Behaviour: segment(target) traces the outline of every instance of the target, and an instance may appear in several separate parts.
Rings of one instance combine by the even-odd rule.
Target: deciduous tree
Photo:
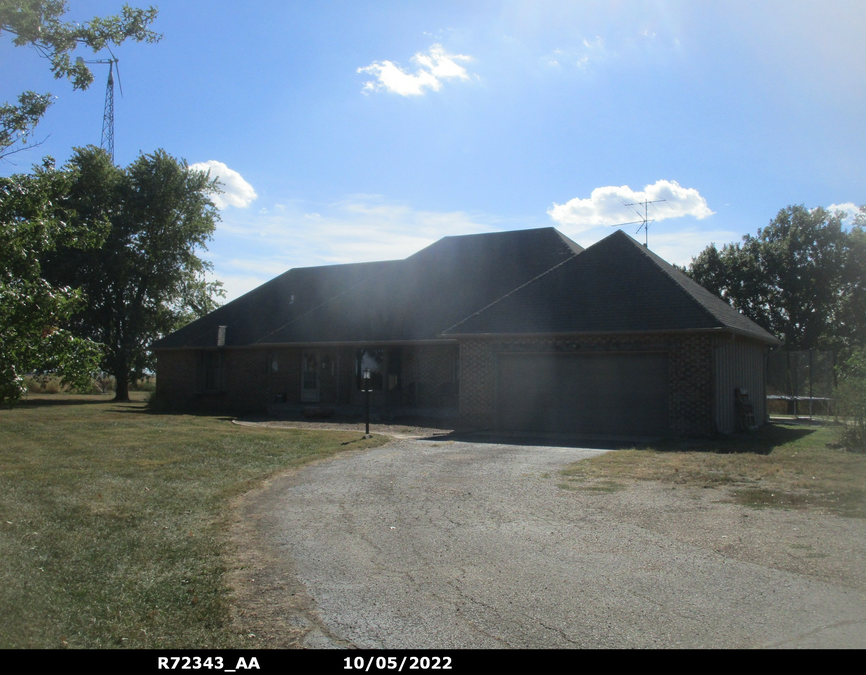
[[[113,165],[105,151],[91,146],[77,151],[68,166],[74,179],[69,191],[69,201],[74,207],[73,221],[84,228],[90,221],[108,220],[110,224],[104,244],[99,250],[61,249],[45,258],[44,273],[55,284],[81,288],[85,299],[84,306],[67,324],[75,334],[105,345],[104,369],[116,377],[116,400],[128,400],[128,384],[154,365],[148,347],[153,341],[189,320],[190,313],[198,315],[216,307],[214,297],[221,294],[220,282],[206,282],[204,276],[211,266],[197,256],[211,238],[219,216],[210,196],[219,191],[216,182],[203,172],[189,170],[186,164],[161,151],[141,156],[124,170]]]
[[[782,339],[788,349],[849,349],[855,345],[866,345],[866,234],[863,230],[866,207],[861,207],[854,226],[848,231],[842,226],[843,212],[831,213],[822,208],[808,209],[803,206],[790,206],[781,210],[766,228],[758,230],[757,236],[746,235],[741,242],[724,245],[720,251],[713,243],[693,260],[687,271],[698,282],[732,304],[750,318]]]
[[[82,24],[62,20],[68,9],[66,0],[0,0],[0,34],[8,33],[14,36],[12,41],[15,46],[30,46],[49,61],[51,70],[56,78],[67,78],[75,89],[85,89],[93,82],[93,75],[86,63],[74,61],[70,53],[78,47],[87,47],[95,53],[110,45],[118,45],[129,39],[148,42],[157,42],[163,36],[149,29],[157,14],[156,8],[138,9],[124,5],[119,15],[94,18]],[[52,102],[52,95],[26,91],[19,96],[17,104],[6,103],[0,107],[0,158],[26,147],[34,129]]]
[[[75,336],[62,327],[82,304],[80,291],[49,283],[42,277],[41,258],[61,247],[71,250],[81,250],[98,245],[106,234],[107,222],[95,217],[86,225],[72,224],[73,214],[67,196],[72,179],[68,173],[56,171],[50,159],[31,174],[0,178],[0,405],[13,405],[25,392],[24,374],[36,372],[58,373],[67,384],[84,385],[97,369],[100,356],[100,347],[91,340]]]

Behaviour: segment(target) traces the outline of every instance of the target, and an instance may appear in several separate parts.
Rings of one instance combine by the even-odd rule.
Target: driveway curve
[[[599,450],[444,441],[398,440],[382,447],[311,466],[276,482],[255,500],[269,512],[259,525],[279,555],[289,561],[296,580],[314,606],[320,628],[308,637],[307,647],[352,646],[360,648],[431,648],[866,647],[866,598],[864,590],[758,564],[744,562],[620,518],[558,486],[558,471],[568,464],[604,452]],[[661,504],[646,504],[654,519],[676,519],[679,513]]]

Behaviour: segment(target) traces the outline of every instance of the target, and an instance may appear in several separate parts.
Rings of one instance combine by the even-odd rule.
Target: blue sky
[[[444,235],[554,226],[586,247],[613,231],[610,226],[636,219],[620,202],[668,198],[651,212],[649,247],[671,262],[685,264],[712,241],[720,245],[754,233],[786,205],[824,206],[866,204],[866,42],[866,2],[849,2],[612,2],[235,2],[186,0],[160,4],[155,29],[165,35],[159,44],[127,44],[118,48],[124,97],[116,93],[116,161],[125,167],[140,153],[162,148],[194,165],[205,164],[226,184],[220,202],[222,219],[207,253],[231,299],[291,267],[405,257]],[[87,92],[73,92],[67,82],[53,80],[43,59],[32,50],[12,47],[6,34],[0,40],[0,100],[9,101],[26,88],[58,96],[35,136],[45,144],[0,164],[2,174],[25,171],[47,153],[64,162],[73,147],[100,142],[106,71],[95,66],[97,80]],[[70,2],[70,18],[82,20],[119,11],[120,2]],[[642,240],[633,224],[622,229]]]

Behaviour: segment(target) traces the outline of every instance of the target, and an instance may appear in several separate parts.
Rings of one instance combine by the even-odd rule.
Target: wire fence
[[[770,414],[799,416],[830,415],[835,414],[833,395],[835,384],[835,360],[833,351],[803,350],[805,351],[772,351],[768,354],[767,365],[767,408]]]

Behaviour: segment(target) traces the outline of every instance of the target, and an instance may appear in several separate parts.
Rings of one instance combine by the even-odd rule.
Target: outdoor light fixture
[[[370,437],[370,411],[369,400],[371,384],[371,372],[370,368],[365,368],[362,375],[365,395],[365,414],[366,424],[365,437]]]

